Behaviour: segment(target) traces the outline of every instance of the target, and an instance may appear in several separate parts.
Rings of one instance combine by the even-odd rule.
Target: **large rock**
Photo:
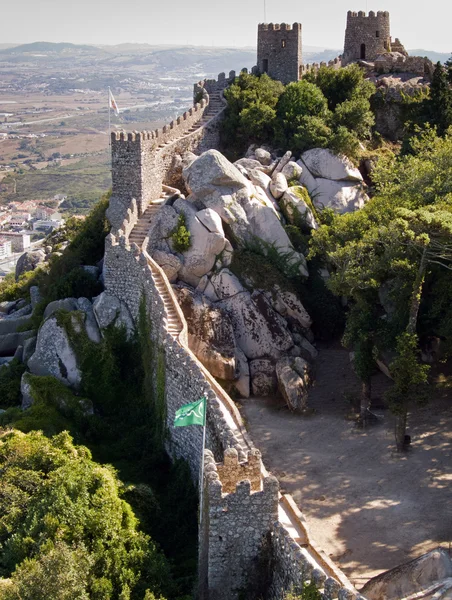
[[[438,548],[417,558],[374,577],[367,582],[360,592],[369,600],[396,600],[409,597],[446,599],[444,594],[447,590],[446,583],[452,598],[452,562],[446,549]],[[421,593],[433,585],[437,587],[429,594]],[[441,590],[441,582],[444,582],[444,588]]]
[[[0,313],[8,315],[16,306],[17,302],[17,300],[13,301],[4,301],[0,302]]]
[[[19,328],[24,328],[28,323],[30,319],[29,314],[24,316],[20,316],[16,318],[11,318],[0,319],[0,336],[7,334],[13,333],[17,332]],[[14,317],[14,312],[12,316]]]
[[[276,173],[272,178],[269,188],[271,193],[276,200],[278,200],[283,197],[284,193],[288,190],[288,183],[286,178],[283,173]]]
[[[37,267],[45,261],[46,256],[43,250],[32,251],[26,252],[20,256],[16,264],[15,275],[16,282],[22,274],[26,272],[35,270]]]
[[[56,312],[61,311],[71,312],[79,309],[78,304],[76,298],[67,298],[65,299],[57,300],[49,303],[45,309],[43,318],[46,319]]]
[[[98,325],[101,331],[112,325],[116,327],[125,327],[128,337],[132,336],[134,329],[134,325],[133,320],[127,305],[116,297],[106,292],[103,292],[94,299],[93,308],[94,314]]]
[[[266,168],[257,160],[250,158],[242,158],[234,163],[235,166],[243,168],[249,174],[254,170],[266,170]]]
[[[4,335],[0,335],[0,356],[12,356],[15,352],[19,346],[24,346],[25,341],[34,336],[34,331],[27,331],[25,332],[8,333]]]
[[[186,287],[175,286],[175,291],[187,322],[188,330],[188,341],[190,349],[213,376],[225,380],[233,380],[237,379],[236,368],[236,346],[233,329],[230,319],[217,308],[213,306],[205,297],[194,293]]]
[[[282,290],[279,286],[275,286],[275,289],[271,292],[267,292],[266,295],[272,306],[281,316],[291,319],[297,323],[304,329],[309,329],[312,324],[312,319],[298,298],[295,294],[286,290]]]
[[[351,182],[339,181],[332,181],[328,179],[317,178],[315,189],[309,192],[314,204],[318,208],[331,208],[340,214],[352,212],[362,208],[369,199],[363,188],[362,184],[355,184]]]
[[[291,160],[283,167],[281,172],[285,177],[289,181],[295,179],[298,181],[302,173],[302,167],[297,163]]]
[[[260,187],[266,191],[269,187],[271,182],[271,178],[260,170],[258,169],[252,169],[249,174],[250,179],[253,184]]]
[[[205,197],[218,190],[218,188],[223,188],[225,194],[230,193],[234,191],[247,186],[247,180],[234,165],[229,162],[221,153],[215,150],[209,150],[196,159],[192,164],[183,171],[183,175],[187,186],[191,193],[198,199],[202,201]],[[259,161],[253,161],[253,168],[260,166]]]
[[[282,171],[287,164],[288,164],[291,159],[292,155],[292,151],[287,151],[279,161],[276,166],[273,172],[273,174],[275,174]]]
[[[277,377],[274,363],[268,359],[257,359],[250,362],[249,366],[251,381],[251,388],[253,396],[260,397],[271,396],[276,392],[277,386]]]
[[[172,206],[164,205],[156,212],[151,221],[148,233],[148,238],[149,238],[147,250],[151,256],[155,250],[159,250],[170,253],[171,251],[168,241],[171,235],[178,225],[179,216],[175,209]]]
[[[37,338],[38,337],[34,336],[25,340],[23,346],[22,361],[23,359],[24,364],[27,364],[29,359],[33,354],[35,352],[36,346]]]
[[[303,199],[304,194],[307,194],[306,188],[296,186],[288,189],[284,194],[280,202],[281,209],[288,222],[304,229],[310,230],[319,228],[312,210],[307,201],[307,199]]]
[[[263,166],[267,166],[271,165],[272,161],[272,158],[271,153],[266,150],[262,148],[256,148],[254,152],[254,154],[256,158]]]
[[[272,309],[270,304],[263,294],[257,293],[252,296],[247,292],[242,292],[221,301],[217,304],[228,313],[231,319],[237,344],[249,360],[264,357],[278,358],[293,346],[293,341],[284,319]]]
[[[336,155],[328,149],[314,148],[303,153],[301,159],[313,176],[317,178],[323,178],[333,180],[343,180],[362,181],[362,176],[359,170],[351,162],[347,157]]]
[[[278,380],[278,386],[288,406],[291,410],[304,411],[307,409],[307,402],[308,392],[311,382],[309,365],[302,357],[284,357],[276,364],[276,373]]]
[[[197,286],[201,277],[210,272],[215,264],[217,256],[224,250],[226,242],[222,225],[221,220],[215,221],[211,214],[215,212],[210,209],[206,215],[206,211],[201,211],[201,218],[206,220],[206,216],[210,217],[210,226],[215,225],[214,231],[209,230],[201,221],[196,210],[192,204],[185,200],[178,199],[174,204],[175,209],[179,212],[185,214],[186,226],[190,233],[190,240],[191,244],[189,249],[183,253],[183,264],[178,273],[179,279],[195,287]]]
[[[235,388],[243,398],[249,398],[250,394],[250,370],[248,361],[245,355],[241,349],[237,347],[236,350],[236,374],[237,378],[234,382],[234,386]]]
[[[89,299],[82,297],[77,300],[77,304],[78,310],[82,311],[83,315],[83,324],[87,335],[90,340],[95,343],[100,343],[101,339],[101,335],[94,312],[93,306]]]
[[[196,216],[199,220],[210,232],[218,234],[224,237],[224,232],[222,223],[221,218],[215,211],[209,208],[196,212]]]
[[[31,387],[29,379],[30,373],[26,372],[22,374],[20,387],[22,396],[21,408],[24,410],[28,409],[33,403],[33,399]]]
[[[228,269],[222,269],[221,271],[212,275],[211,280],[210,280],[218,299],[228,298],[244,291],[245,289],[236,276]]]
[[[28,362],[28,366],[32,374],[39,375],[50,375],[55,377],[67,385],[75,388],[79,387],[81,380],[81,374],[77,362],[77,358],[66,331],[63,326],[58,324],[56,315],[53,315],[44,322],[39,331],[37,340],[36,349],[34,353]]]

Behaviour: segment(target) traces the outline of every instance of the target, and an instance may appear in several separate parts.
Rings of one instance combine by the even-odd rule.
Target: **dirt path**
[[[430,405],[413,411],[409,419],[409,432],[412,437],[412,449],[402,457],[394,452],[392,416],[377,399],[375,412],[382,416],[379,424],[365,430],[357,429],[349,419],[350,405],[343,395],[359,392],[359,383],[349,365],[348,353],[336,346],[321,350],[317,364],[317,383],[310,396],[310,405],[318,411],[313,416],[305,417],[291,414],[280,401],[272,399],[253,399],[244,402],[243,413],[253,440],[262,452],[266,466],[279,478],[283,491],[291,494],[308,519],[312,538],[329,554],[359,588],[371,577],[423,553],[441,543],[447,546],[452,540],[452,403],[439,393]],[[388,384],[384,375],[374,377],[374,394],[381,397]]]

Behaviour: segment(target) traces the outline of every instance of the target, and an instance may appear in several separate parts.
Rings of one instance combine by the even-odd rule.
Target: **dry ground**
[[[394,452],[393,420],[390,412],[382,407],[381,396],[388,383],[382,374],[374,378],[374,393],[377,399],[375,412],[381,416],[379,423],[364,430],[356,428],[350,418],[350,404],[345,397],[359,391],[359,384],[349,365],[348,353],[338,346],[321,349],[317,363],[317,382],[310,395],[310,404],[317,412],[309,418],[291,414],[280,400],[255,398],[244,402],[243,413],[253,440],[262,452],[266,466],[279,478],[283,492],[291,493],[308,520],[312,539],[329,554],[359,588],[371,577],[423,553],[440,544],[448,545],[452,540],[452,403],[445,393],[438,391],[429,406],[412,410],[409,420],[409,432],[412,437],[412,447],[403,457]]]

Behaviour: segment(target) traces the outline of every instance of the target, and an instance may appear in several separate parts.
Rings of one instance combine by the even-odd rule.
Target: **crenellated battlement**
[[[347,11],[347,18],[353,18],[353,19],[357,18],[374,19],[374,18],[379,19],[389,19],[389,11],[379,11],[376,13],[373,11],[369,11],[368,16],[365,11],[360,11],[356,12],[352,11]]]
[[[301,23],[296,22],[292,24],[293,25],[284,23],[279,24],[269,23],[262,23],[258,24],[258,31],[291,31],[297,34],[297,32],[301,31],[302,27]]]

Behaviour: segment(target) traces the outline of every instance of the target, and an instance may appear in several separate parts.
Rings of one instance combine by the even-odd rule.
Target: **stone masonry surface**
[[[204,483],[204,501],[199,541],[199,597],[208,600],[237,600],[240,587],[244,587],[264,548],[270,546],[274,564],[269,600],[280,600],[286,591],[310,578],[323,591],[325,600],[355,598],[358,594],[338,568],[318,549],[310,543],[305,521],[290,497],[279,494],[277,480],[269,475],[246,432],[242,419],[234,403],[188,348],[187,326],[171,286],[163,271],[146,252],[148,238],[140,247],[129,240],[141,216],[150,203],[161,203],[165,184],[174,176],[173,156],[185,150],[200,152],[217,144],[218,125],[225,107],[218,98],[215,110],[208,112],[212,97],[220,94],[230,81],[223,75],[216,81],[203,82],[195,86],[195,95],[203,95],[197,109],[187,112],[184,120],[178,120],[157,133],[114,134],[112,139],[113,191],[108,216],[113,227],[105,243],[105,289],[128,304],[134,320],[138,320],[140,303],[144,302],[146,315],[150,323],[153,342],[162,352],[165,364],[165,393],[169,453],[174,457],[183,457],[189,463],[194,482],[198,481],[201,461],[202,427],[172,427],[176,409],[205,395],[208,401]]]
[[[344,65],[357,60],[375,61],[378,56],[391,51],[390,22],[389,12],[385,11],[376,12],[370,11],[368,15],[363,11],[357,12],[348,11],[347,16],[347,23],[345,37],[343,60]]]
[[[279,24],[259,24],[258,29],[258,38],[257,67],[261,73],[268,73],[269,76],[280,81],[285,84],[295,81],[298,81],[301,77],[302,53],[302,26],[299,22],[292,25],[283,23]]]

